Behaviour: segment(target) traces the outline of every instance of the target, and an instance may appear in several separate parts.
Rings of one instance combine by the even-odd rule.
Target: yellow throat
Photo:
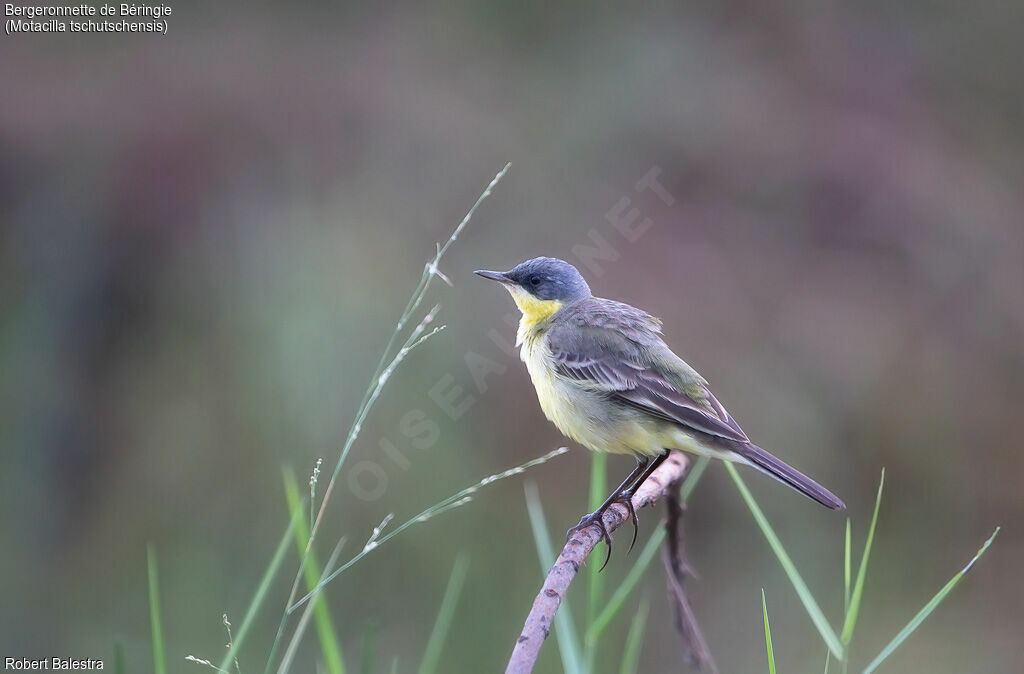
[[[541,300],[518,286],[508,286],[509,291],[522,314],[517,337],[517,345],[521,344],[529,338],[536,328],[549,318],[563,306],[563,302],[556,300]]]

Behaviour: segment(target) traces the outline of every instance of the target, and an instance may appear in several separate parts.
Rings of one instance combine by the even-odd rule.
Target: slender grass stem
[[[601,611],[589,624],[585,639],[586,644],[596,644],[601,636],[621,610],[626,601],[644,576],[646,570],[656,555],[659,548],[665,537],[664,529],[659,527],[649,538],[624,579],[618,586],[607,603]]]
[[[379,535],[383,527],[379,527],[361,551],[324,579],[319,582],[317,586],[287,609],[288,614],[293,612],[346,570],[385,543],[415,524],[423,523],[438,515],[469,503],[479,489],[510,477],[521,474],[527,470],[568,452],[568,448],[562,447],[511,469],[487,477],[479,482],[452,495],[418,514],[383,536]]]
[[[851,521],[849,517],[846,518],[844,556],[844,615],[849,612],[851,579]]]
[[[885,482],[885,472],[883,467],[876,496],[876,502],[863,553],[856,579],[849,601],[849,605],[845,616],[843,629],[840,637],[845,647],[852,639],[856,625],[863,593],[866,578],[866,574],[872,548]]]
[[[371,622],[367,625],[363,635],[360,662],[360,674],[373,674],[376,649],[378,627],[375,622]]]
[[[313,600],[306,608],[299,620],[295,630],[282,658],[277,674],[287,674],[309,622],[316,612],[325,607],[325,602]],[[346,541],[342,537],[336,545],[326,564],[322,575],[326,576],[334,567]],[[328,665],[329,671],[333,671],[330,659],[325,657]],[[332,633],[331,638],[335,638]]]
[[[113,659],[113,671],[117,674],[126,674],[127,670],[125,660],[123,644],[120,642],[115,642],[113,649],[114,656]]]
[[[316,602],[313,615],[324,663],[329,674],[345,674],[344,660],[329,607],[325,602]],[[285,497],[289,512],[294,516],[301,510],[301,498],[294,472],[289,469],[283,469],[283,478]],[[307,590],[312,589],[326,575],[333,569],[333,565],[321,573],[315,550],[311,550],[304,571]],[[299,556],[303,553],[308,541],[309,531],[304,521],[299,519],[294,530],[294,540]],[[315,480],[311,480],[311,484],[315,485]]]
[[[231,674],[230,671],[219,668],[210,661],[206,659],[198,658],[192,655],[187,655],[185,660],[203,666],[208,667],[222,674]]]
[[[595,452],[591,452],[591,469],[588,511],[593,512],[600,506],[604,499],[607,488],[607,455]],[[586,626],[592,625],[600,609],[604,586],[604,578],[598,565],[590,565],[588,576],[588,591],[586,617]],[[587,671],[592,671],[597,645],[596,641],[587,639],[584,644],[584,657]]]
[[[762,602],[764,629],[766,645],[769,674],[776,674],[776,668],[774,655],[774,651],[768,615],[767,611],[765,594],[762,587]]]
[[[978,560],[983,556],[1000,531],[998,526],[963,569],[954,576],[908,623],[864,670],[863,674],[870,674],[898,648],[924,621],[973,567]]]
[[[649,606],[649,601],[645,598],[641,603],[628,632],[623,653],[623,657],[619,672],[623,674],[636,674],[645,632]]]
[[[419,670],[419,674],[433,674],[437,671],[441,653],[451,627],[453,617],[469,567],[468,558],[463,554],[458,554],[454,564],[451,573],[432,632],[429,638]]]
[[[231,624],[229,621],[228,616],[225,612],[222,619],[224,624],[228,639],[227,648],[230,650],[233,644],[233,637],[231,631]],[[234,659],[234,665],[236,674],[241,674],[240,665],[237,656]]]
[[[281,624],[286,625],[289,616],[294,609],[294,602],[307,557],[317,536],[321,522],[343,464],[360,433],[363,423],[384,385],[407,354],[442,328],[437,328],[427,334],[423,334],[428,324],[432,321],[438,310],[436,306],[417,326],[393,359],[390,355],[404,329],[422,302],[435,275],[445,278],[438,268],[440,260],[468,224],[475,212],[511,167],[507,163],[488,185],[444,244],[436,246],[436,253],[432,260],[425,265],[422,275],[395,327],[382,353],[347,436],[323,496],[319,509],[311,527],[309,540],[293,582]]]
[[[166,666],[161,615],[161,607],[159,589],[159,580],[156,555],[154,547],[151,543],[147,548],[147,573],[149,592],[150,618],[153,648],[154,674],[166,674]]]
[[[231,663],[238,654],[239,650],[243,644],[251,627],[269,592],[270,586],[284,560],[293,529],[302,516],[298,514],[290,518],[289,524],[284,533],[259,584],[230,647],[222,660],[218,669],[227,670]],[[277,645],[276,639],[271,654],[273,658],[273,651]],[[283,623],[279,630],[283,630]]]
[[[581,654],[579,640],[570,608],[563,598],[562,610],[554,615],[555,634],[565,674],[585,674],[588,670]],[[531,482],[525,485],[525,494],[529,518],[542,573],[555,562],[556,553],[551,544],[549,530],[541,501],[535,484]]]
[[[819,606],[813,595],[800,575],[788,553],[734,466],[728,462],[723,462],[754,518],[794,588],[812,622],[828,647],[840,661],[845,657],[844,647]]]

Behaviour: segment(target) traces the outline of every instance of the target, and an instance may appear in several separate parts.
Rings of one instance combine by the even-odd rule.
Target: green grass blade
[[[645,632],[646,622],[649,610],[649,603],[645,598],[641,604],[627,634],[623,657],[620,667],[620,674],[636,674],[640,655]]]
[[[360,674],[373,674],[374,664],[376,652],[377,637],[378,627],[376,622],[372,622],[368,624],[363,636],[361,653],[360,670]]]
[[[161,617],[161,606],[159,592],[159,582],[156,553],[153,544],[148,544],[147,549],[147,570],[153,657],[155,674],[166,674],[166,664]]]
[[[655,556],[665,536],[664,528],[659,527],[652,534],[637,557],[636,562],[630,569],[625,578],[617,587],[611,598],[598,616],[589,625],[586,635],[586,643],[597,643],[605,629],[609,626],[621,609],[630,595],[645,575],[645,571]]]
[[[694,463],[683,483],[681,490],[682,499],[684,503],[687,501],[699,482],[710,462],[710,458],[702,456],[695,459]]]
[[[826,651],[826,659],[824,671],[824,674],[828,674],[830,665],[831,653],[830,651]]]
[[[763,616],[765,636],[769,674],[776,674],[776,670],[774,656],[769,620],[767,612],[765,594],[762,587],[762,598]]]
[[[830,651],[841,661],[844,656],[844,648],[795,566],[770,524],[734,466],[728,462],[723,462],[744,500],[794,588],[806,611]]]
[[[448,636],[455,610],[468,570],[468,560],[465,555],[460,553],[455,560],[444,596],[419,669],[419,674],[435,674],[442,650]]]
[[[321,649],[321,653],[328,672],[332,674],[345,674],[345,666],[342,652],[327,602],[319,600],[314,607],[313,618]],[[293,536],[300,558],[305,554],[309,538],[309,526],[302,515],[303,505],[295,475],[291,469],[285,468],[283,472],[284,490],[290,516],[296,521]],[[310,548],[303,571],[307,588],[310,592],[320,581],[320,566],[315,551]]]
[[[603,502],[606,496],[607,486],[607,455],[596,452],[592,452],[589,494],[589,509],[592,511],[596,510]]]
[[[433,259],[425,265],[421,277],[382,352],[379,361],[350,427],[320,504],[317,516],[313,520],[310,536],[311,540],[315,540],[326,508],[343,465],[361,431],[363,424],[384,386],[407,355],[425,340],[438,333],[445,326],[440,326],[428,332],[426,327],[433,321],[440,306],[436,306],[426,314],[408,336],[404,344],[392,355],[400,336],[420,306],[435,276],[445,278],[438,268],[441,259],[449,248],[457,239],[483,201],[490,195],[498,183],[511,167],[507,164],[487,186],[443,245],[436,245],[436,253]],[[292,603],[305,567],[305,554],[293,580],[291,592],[271,654],[272,661],[282,632],[290,616],[299,606],[312,598],[314,592],[310,592],[297,603]],[[323,581],[322,586],[344,571],[347,566],[343,566]],[[271,664],[268,660],[266,672]]]
[[[564,598],[555,618],[555,634],[565,674],[583,674],[579,642],[568,602]],[[529,481],[524,487],[528,512],[542,573],[545,574],[555,561],[555,553],[551,546],[549,531],[538,492],[535,483]]]
[[[870,674],[900,646],[921,624],[973,567],[986,551],[1001,530],[998,526],[991,535],[964,568],[955,575],[910,621],[864,670],[864,674]]]
[[[876,502],[856,580],[846,613],[841,639],[844,646],[849,644],[853,635],[857,620],[865,582],[867,569],[873,542],[884,487],[885,471],[883,467],[876,497]]]
[[[226,671],[237,655],[268,593],[272,582],[285,558],[289,543],[293,535],[293,529],[303,518],[300,507],[298,514],[292,517],[290,522],[280,540],[273,556],[258,586],[230,648],[222,660],[219,668]],[[273,660],[273,651],[270,659]],[[275,649],[277,643],[275,639]]]
[[[847,516],[846,520],[844,558],[844,616],[849,613],[851,578],[851,521]]]
[[[127,670],[125,661],[123,644],[120,642],[115,642],[113,649],[113,671],[117,674],[126,674]]]
[[[592,452],[589,499],[589,511],[594,512],[601,505],[605,497],[607,489],[607,458],[604,454]],[[587,618],[588,624],[592,621],[597,612],[603,592],[603,576],[596,565],[591,565],[589,573],[588,613]]]
[[[596,643],[604,630],[609,626],[632,592],[638,585],[656,554],[665,537],[664,527],[658,527],[647,541],[624,580],[619,584],[606,606],[589,624],[586,635],[586,643]],[[682,486],[681,492],[684,503],[700,480],[710,461],[707,457],[700,457],[695,462]]]
[[[592,452],[588,511],[593,512],[600,507],[606,495],[607,488],[607,455],[600,453]],[[597,565],[589,565],[587,574],[588,578],[588,593],[586,613],[586,626],[591,625],[600,609],[599,605],[602,600],[604,589],[604,577]],[[596,641],[586,640],[584,644],[584,655],[587,671],[592,671],[597,645]]]
[[[477,492],[502,480],[517,476],[534,467],[543,464],[556,457],[563,455],[569,451],[567,447],[561,447],[546,454],[499,473],[488,476],[479,482],[456,493],[424,510],[417,515],[375,540],[372,545],[366,545],[363,550],[351,558],[323,580],[310,592],[287,608],[286,615],[293,613],[326,585],[366,556],[409,528],[427,521],[434,517],[469,503]]]
[[[310,620],[314,615],[317,606],[324,603],[325,599],[318,595],[307,604],[294,630],[290,641],[284,652],[277,674],[286,674],[290,671],[291,665],[298,650]],[[335,547],[323,571],[323,575],[328,574],[335,565],[346,540],[342,538]],[[317,671],[322,671],[318,664]],[[236,672],[238,668],[236,659]]]

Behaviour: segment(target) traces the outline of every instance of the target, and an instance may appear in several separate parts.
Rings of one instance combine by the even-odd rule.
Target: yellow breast
[[[583,442],[583,438],[587,433],[576,410],[576,406],[564,382],[559,381],[548,361],[549,355],[543,341],[543,337],[534,331],[527,331],[522,343],[521,358],[525,363],[543,412],[548,419],[564,434],[579,442]]]
[[[662,428],[665,424],[639,415],[625,415],[614,409],[600,394],[590,391],[559,378],[555,373],[545,339],[549,319],[562,307],[562,303],[554,300],[541,300],[516,287],[509,287],[510,292],[522,314],[517,335],[517,345],[521,346],[520,356],[526,365],[544,415],[566,436],[594,451],[603,452],[655,455],[671,446],[682,448],[678,438],[665,438]],[[674,444],[665,444],[669,440],[674,440]]]
[[[524,315],[520,325],[521,358],[525,363],[544,415],[566,436],[593,451],[611,453],[624,453],[654,456],[669,448],[700,452],[692,437],[679,427],[637,412],[633,413],[610,402],[601,394],[578,386],[557,376],[551,362],[543,328],[539,328]]]
[[[545,322],[563,306],[563,302],[556,300],[543,300],[534,296],[517,286],[508,286],[509,291],[522,314],[517,337],[517,345],[523,344],[526,340],[539,335],[543,328]]]

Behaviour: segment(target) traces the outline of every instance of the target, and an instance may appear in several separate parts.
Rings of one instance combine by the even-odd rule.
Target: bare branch
[[[521,634],[518,638],[506,670],[506,674],[528,674],[532,671],[544,641],[549,634],[554,617],[573,579],[601,538],[595,527],[589,527],[578,532],[567,542],[548,574],[543,585],[534,602]],[[675,488],[685,473],[691,460],[682,452],[673,452],[645,483],[638,488],[632,500],[635,510],[655,503],[666,493],[666,489]],[[604,516],[604,522],[609,532],[614,531],[630,519],[624,506],[616,504],[607,510]]]
[[[673,615],[673,621],[682,641],[684,659],[691,669],[698,671],[708,671],[712,674],[718,674],[718,670],[683,588],[685,579],[693,575],[685,556],[684,542],[681,524],[685,509],[677,485],[672,485],[666,492],[667,515],[665,522],[666,535],[663,551],[663,561],[666,569],[669,597]]]

